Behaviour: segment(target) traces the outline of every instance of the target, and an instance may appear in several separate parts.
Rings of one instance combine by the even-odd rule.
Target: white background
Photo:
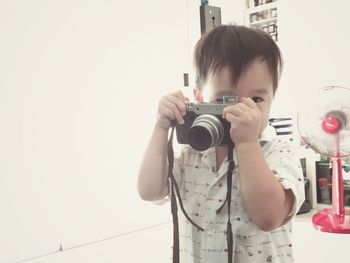
[[[14,262],[56,251],[62,246],[67,249],[90,242],[123,234],[171,220],[169,206],[157,206],[141,201],[136,190],[138,168],[155,120],[157,103],[161,95],[183,87],[182,73],[191,71],[193,44],[200,37],[199,14],[199,1],[97,1],[93,0],[33,1],[2,1],[0,3],[0,203],[1,210],[0,231],[0,262]],[[164,256],[160,254],[159,263],[169,256],[170,249],[171,225],[164,227],[164,242],[151,230],[137,234],[124,236],[84,248],[67,250],[59,255],[38,258],[37,262],[90,262],[136,262],[142,260],[150,262],[156,258],[156,252],[163,246]],[[222,22],[242,20],[243,14],[241,1],[212,1],[223,9]],[[153,248],[149,239],[156,240]]]
[[[158,206],[141,201],[136,190],[138,167],[153,127],[158,99],[161,95],[182,87],[182,73],[191,72],[189,84],[193,85],[192,60],[193,46],[200,35],[199,16],[199,1],[111,1],[84,0],[40,1],[0,0],[0,7],[0,262],[11,263],[35,257],[31,262],[166,262],[170,252],[171,238],[170,210],[168,205]],[[279,19],[279,41],[286,61],[285,70],[272,112],[274,116],[294,115],[300,100],[313,101],[311,89],[321,85],[336,84],[350,87],[350,78],[348,73],[349,49],[349,24],[347,11],[350,6],[345,0],[323,4],[318,1],[292,1],[280,0]],[[243,1],[239,0],[210,1],[210,5],[221,6],[223,23],[232,22],[243,23]],[[297,247],[300,261],[305,242],[300,237]],[[320,249],[307,242],[305,246],[310,255]],[[338,262],[346,262],[344,257],[338,255]],[[64,250],[58,253],[60,243]],[[97,240],[113,238],[102,242]]]

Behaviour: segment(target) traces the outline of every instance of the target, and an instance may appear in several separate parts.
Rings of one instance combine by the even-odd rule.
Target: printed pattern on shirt
[[[214,147],[204,152],[195,151],[186,145],[182,150],[180,156],[174,161],[174,175],[178,183],[185,210],[192,219],[206,231],[202,232],[191,225],[179,210],[180,250],[181,263],[188,263],[227,262],[226,226],[227,222],[227,205],[217,215],[217,210],[224,202],[226,195],[226,175],[228,163],[225,159],[220,168],[216,172],[216,157]],[[231,220],[234,237],[234,263],[274,262],[294,262],[292,251],[291,236],[292,229],[291,220],[295,215],[304,200],[304,187],[301,167],[290,140],[277,139],[264,142],[262,149],[268,165],[274,172],[277,179],[285,189],[291,189],[295,197],[295,205],[284,224],[280,227],[270,232],[264,232],[251,222],[241,198],[239,180],[239,165],[234,151],[234,158],[236,165],[233,174],[231,208]]]

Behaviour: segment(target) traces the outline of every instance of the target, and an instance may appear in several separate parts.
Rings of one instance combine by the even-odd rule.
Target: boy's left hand
[[[250,98],[242,97],[239,103],[231,106],[226,107],[223,111],[223,118],[231,123],[230,134],[232,140],[236,145],[240,143],[254,142],[258,142],[259,131],[260,129],[261,113],[255,102]]]

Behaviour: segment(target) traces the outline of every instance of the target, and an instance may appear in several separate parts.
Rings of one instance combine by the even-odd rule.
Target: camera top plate
[[[221,101],[216,101],[208,103],[204,102],[198,103],[189,103],[187,110],[189,112],[193,112],[198,115],[205,114],[221,115],[225,107],[236,104],[240,101],[238,96],[223,96],[223,100]]]

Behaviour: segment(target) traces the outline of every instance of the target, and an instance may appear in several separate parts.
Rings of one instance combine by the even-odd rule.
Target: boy
[[[281,54],[275,42],[265,32],[235,25],[223,25],[215,28],[201,37],[195,48],[194,61],[197,74],[195,97],[200,100],[207,96],[210,101],[221,100],[223,95],[234,95],[240,98],[239,103],[225,108],[222,116],[231,124],[230,135],[235,145],[233,159],[236,165],[232,175],[231,217],[233,236],[233,258],[235,263],[264,262],[294,262],[291,241],[291,220],[295,215],[304,200],[304,190],[303,177],[299,161],[290,142],[269,135],[264,131],[268,124],[270,107],[277,88],[282,66]],[[224,208],[218,215],[216,212],[226,198],[227,147],[216,146],[203,152],[197,152],[189,146],[184,146],[179,157],[174,162],[174,175],[179,186],[185,209],[191,218],[206,231],[200,232],[180,216],[180,262],[227,262],[226,226],[227,212]],[[141,166],[138,181],[138,189],[142,199],[152,201],[164,199],[170,192],[167,177],[167,146],[168,132],[173,119],[182,125],[188,100],[178,91],[160,98],[158,112],[158,118]]]

